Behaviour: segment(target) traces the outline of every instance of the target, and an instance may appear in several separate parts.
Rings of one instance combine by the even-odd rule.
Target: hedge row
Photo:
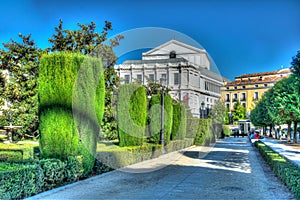
[[[40,146],[42,158],[57,158],[64,160],[70,156],[83,155],[83,164],[86,174],[90,173],[94,164],[94,158],[96,151],[96,141],[99,130],[99,125],[102,119],[104,108],[105,86],[101,63],[99,59],[93,58],[79,54],[67,53],[55,53],[48,55],[43,55],[40,62],[39,87],[39,130],[41,134],[40,139]]]
[[[149,122],[150,130],[149,128],[150,134],[150,141],[155,143],[158,144],[160,143],[161,120],[161,95],[159,94],[154,94],[156,95],[152,95],[152,96],[149,103]],[[164,140],[165,144],[168,144],[171,138],[172,127],[173,121],[173,110],[172,99],[170,95],[166,94],[164,97]]]
[[[144,87],[136,84],[128,84],[119,86],[117,112],[119,140],[119,146],[137,146],[142,145],[144,140],[145,130],[147,118],[147,105],[146,92]]]
[[[175,102],[174,104],[173,102],[173,120],[172,127],[171,140],[181,140],[185,138],[186,136],[186,132],[187,126],[186,128],[187,123],[186,114],[186,109],[185,104]]]
[[[102,149],[97,153],[97,159],[102,163],[103,163],[111,168],[116,169],[147,160],[155,158],[161,155],[162,153],[161,149],[161,145],[155,144],[144,143],[142,146],[128,147],[109,149],[106,151]],[[189,147],[193,145],[193,139],[186,139],[182,140],[170,141],[165,147],[165,149],[167,153],[183,149]]]
[[[73,182],[77,181],[82,174],[83,173],[82,160],[80,157],[70,157],[64,162],[57,159],[46,159],[38,161],[33,162],[17,163],[0,162],[0,199],[20,199],[28,197],[53,188]]]
[[[273,171],[275,172],[276,176],[280,178],[289,189],[294,193],[296,198],[300,200],[300,168],[284,157],[280,155],[262,142],[258,140],[255,144],[262,156],[270,166]]]

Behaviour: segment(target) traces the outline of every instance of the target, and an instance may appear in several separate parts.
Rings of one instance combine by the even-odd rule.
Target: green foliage
[[[233,116],[233,120],[236,121],[243,119],[247,118],[246,117],[246,110],[244,106],[239,102],[241,101],[238,101],[234,104],[232,112]]]
[[[136,84],[128,84],[126,85],[122,85],[119,87],[118,96],[117,115],[118,119],[119,139],[120,141],[119,146],[131,146],[142,145],[144,140],[145,131],[147,116],[147,102],[145,89],[141,86]]]
[[[120,147],[113,144],[113,147],[107,148],[101,146],[98,151],[97,156],[97,160],[99,160],[100,167],[104,170],[111,170],[111,168],[115,169],[133,164],[158,157],[162,154],[161,145],[157,144],[149,143],[145,143],[141,146]],[[182,140],[170,141],[165,147],[166,152],[168,153],[179,150],[189,147],[193,145],[193,139],[189,138]]]
[[[212,120],[212,123],[215,124],[223,124],[225,123],[224,118],[225,120],[225,116],[228,116],[228,112],[227,114],[226,109],[224,102],[222,100],[218,100],[220,101],[217,101],[211,110],[209,114],[209,116]]]
[[[276,175],[276,176],[280,178],[289,189],[294,193],[296,198],[300,200],[300,170],[297,166],[287,159],[271,149],[270,147],[266,146],[263,142],[259,141],[258,140],[255,144],[262,156],[270,166]]]
[[[186,129],[186,137],[189,138],[195,138],[196,136],[197,131],[199,127],[199,118],[197,118],[193,117],[191,111],[187,109],[186,112],[186,118],[187,122]]]
[[[0,142],[0,160],[7,161],[29,160],[30,160],[34,158],[34,147],[38,146],[36,145],[38,144],[1,144]]]
[[[4,80],[1,76],[0,85],[1,97],[2,105],[5,98],[11,105],[9,110],[12,114],[12,121],[13,125],[19,125],[24,128],[18,130],[18,137],[21,138],[27,137],[32,138],[38,137],[38,119],[37,114],[38,110],[37,85],[38,70],[39,64],[39,59],[43,52],[41,49],[36,46],[34,40],[31,39],[31,35],[26,36],[19,34],[21,42],[18,42],[14,40],[10,40],[10,42],[3,44],[4,49],[0,49],[0,69],[8,70],[10,76],[10,81],[3,84]],[[5,113],[6,118],[6,122],[8,122],[8,112]]]
[[[38,193],[42,191],[43,182],[44,176],[43,178],[43,173],[40,165],[36,164],[26,165],[6,163],[0,163],[0,199],[22,199],[33,195]]]
[[[52,47],[50,49],[52,52],[59,51],[79,52],[83,54],[88,54],[93,51],[95,47],[103,43],[107,39],[106,37],[109,31],[112,30],[112,26],[111,22],[105,21],[105,25],[101,34],[95,32],[96,28],[96,23],[92,22],[85,25],[80,23],[76,24],[81,28],[78,30],[69,30],[63,29],[63,22],[60,18],[60,22],[58,26],[59,27],[55,27],[56,34],[53,34],[52,38],[47,39],[52,43]],[[117,45],[119,40],[123,37],[119,36],[116,39],[112,40],[112,45]]]
[[[291,62],[292,68],[291,66],[292,71],[295,75],[297,77],[298,83],[300,80],[300,49],[298,52],[297,50],[297,55],[293,57],[292,64]],[[300,93],[300,88],[299,91]]]
[[[103,45],[98,45],[94,50],[93,52],[94,56],[95,56],[102,59],[103,65],[105,69],[104,70],[105,86],[106,90],[105,97],[105,107],[103,119],[101,125],[100,139],[105,138],[111,140],[118,139],[118,129],[116,121],[116,110],[114,109],[116,106],[116,102],[113,93],[115,92],[115,88],[118,88],[120,83],[120,79],[115,70],[114,71],[114,66],[116,63],[117,57],[113,51],[111,46],[106,45],[102,44]]]
[[[199,122],[199,127],[197,131],[194,143],[199,146],[204,145],[208,145],[210,144],[211,134],[212,136],[210,128],[211,123],[209,119],[200,119]]]
[[[229,126],[225,125],[223,125],[223,130],[224,134],[226,137],[230,137],[230,135],[231,135]]]
[[[161,95],[159,94],[154,94],[156,95],[152,95],[152,96],[149,103],[150,109],[149,113],[150,133],[150,141],[156,143],[157,145],[160,141],[161,121]],[[172,129],[173,117],[173,108],[172,101],[171,97],[168,94],[164,96],[164,140],[166,145],[170,141]]]
[[[172,127],[171,140],[181,140],[185,138],[186,134],[186,113],[185,104],[175,103],[173,103],[173,118]]]
[[[43,171],[44,177],[43,189],[45,190],[49,190],[55,188],[55,187],[63,185],[64,181],[64,177],[65,168],[66,164],[60,160],[58,159],[44,159],[40,161],[40,165]]]
[[[102,119],[104,108],[104,100],[105,94],[104,81],[101,63],[99,59],[72,53],[56,53],[49,55],[45,55],[41,58],[39,82],[39,106],[40,124],[39,129],[41,134],[40,145],[42,157],[57,158],[64,160],[69,156],[83,155],[83,165],[85,170],[84,174],[86,175],[91,172],[94,162],[94,158],[96,151],[96,140],[98,136],[99,129],[99,125]]]

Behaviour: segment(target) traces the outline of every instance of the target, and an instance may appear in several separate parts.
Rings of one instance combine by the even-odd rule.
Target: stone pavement
[[[252,146],[247,137],[235,138],[231,137],[218,140],[214,146],[208,147],[198,147],[194,146],[183,151],[167,154],[156,159],[136,164],[127,168],[110,172],[72,184],[39,194],[28,199],[295,199],[283,184],[277,180],[270,170],[262,160],[256,149]]]
[[[265,138],[261,140],[263,142],[275,151],[279,153],[281,155],[285,157],[300,167],[300,144],[298,148],[295,147],[290,144],[285,144],[288,142],[285,140],[278,140],[270,138]]]

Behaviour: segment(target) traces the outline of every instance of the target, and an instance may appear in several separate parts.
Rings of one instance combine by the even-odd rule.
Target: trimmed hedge
[[[38,147],[38,145],[32,144],[0,144],[0,161],[12,161],[27,160],[34,159],[34,147]]]
[[[1,163],[0,161],[0,199],[20,199],[28,197],[36,194],[42,191],[43,181],[44,178],[42,168],[37,164],[25,165],[19,164]]]
[[[195,145],[209,145],[211,142],[212,136],[213,134],[211,132],[211,124],[210,119],[200,119],[199,122],[199,127],[196,133],[195,140]]]
[[[56,158],[64,160],[70,156],[83,155],[83,166],[85,170],[84,174],[86,175],[91,172],[94,164],[94,158],[96,151],[96,140],[99,130],[99,125],[102,119],[104,108],[105,86],[101,63],[99,59],[93,58],[79,54],[69,53],[55,53],[48,55],[43,55],[40,62],[39,85],[39,118],[40,122],[39,129],[41,135],[40,142],[41,156],[45,158]]]
[[[106,148],[100,148],[97,154],[97,160],[104,165],[109,166],[109,169],[114,168],[112,169],[117,169],[123,167],[136,163],[151,159],[158,157],[162,154],[161,145],[145,143],[141,146],[129,147],[123,147],[104,149]],[[193,139],[189,139],[170,141],[165,147],[166,152],[168,153],[186,148],[192,146],[194,142]]]
[[[152,142],[159,145],[160,141],[161,121],[161,96],[160,94],[156,94],[151,97],[149,104],[150,109],[149,113],[150,141],[151,142]],[[164,96],[164,113],[165,111],[164,118],[164,140],[165,144],[168,144],[171,138],[172,127],[173,119],[173,109],[172,100],[171,96],[168,94]]]
[[[119,145],[122,146],[135,146],[142,145],[144,140],[145,132],[147,117],[147,103],[146,92],[144,87],[137,84],[127,84],[119,86],[118,98],[117,115],[118,123]]]
[[[79,180],[83,172],[82,159],[81,157],[68,157],[66,161],[63,162],[58,159],[43,159],[39,161],[25,162],[16,163],[4,162],[0,162],[0,199],[19,199],[28,197],[39,193],[48,190]]]
[[[256,140],[255,145],[262,156],[270,166],[272,170],[273,170],[277,177],[279,177],[290,190],[294,193],[296,198],[300,200],[300,168],[295,165],[295,164],[288,160],[284,157],[280,155],[262,142],[261,141],[257,141]]]
[[[186,134],[186,123],[187,125],[186,112],[185,106],[186,105],[175,102],[174,104],[173,102],[173,120],[172,127],[171,140],[181,140],[185,138]]]

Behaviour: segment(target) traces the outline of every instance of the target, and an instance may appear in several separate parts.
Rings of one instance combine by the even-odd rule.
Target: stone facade
[[[175,40],[171,40],[149,51],[142,54],[142,60],[128,60],[115,67],[117,73],[123,81],[123,83],[138,82],[146,84],[150,81],[157,82],[159,83],[161,78],[166,79],[166,85],[171,90],[169,93],[173,99],[186,103],[195,117],[199,117],[201,110],[204,115],[206,115],[215,103],[221,96],[221,88],[223,85],[223,77],[220,75],[210,70],[210,60],[208,54],[204,49],[200,49]],[[205,108],[200,110],[202,103]]]

